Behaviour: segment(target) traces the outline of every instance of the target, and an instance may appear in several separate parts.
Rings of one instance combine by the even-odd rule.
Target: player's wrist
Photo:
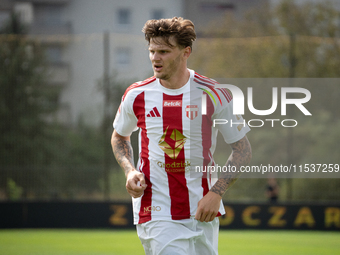
[[[225,192],[224,192],[217,190],[216,190],[212,188],[209,192],[210,194],[211,192],[211,195],[217,198],[222,199],[223,196]]]
[[[134,173],[138,171],[135,169],[135,168],[131,167],[127,169],[125,169],[124,173],[125,171],[125,175],[127,179],[130,174],[134,174]]]

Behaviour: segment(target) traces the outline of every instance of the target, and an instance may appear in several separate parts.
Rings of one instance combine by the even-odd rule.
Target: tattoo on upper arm
[[[225,193],[227,189],[231,187],[237,180],[240,173],[238,173],[241,166],[245,166],[249,164],[251,157],[251,148],[248,140],[246,136],[238,141],[232,144],[231,145],[233,151],[228,160],[225,166],[236,167],[237,171],[233,173],[228,172],[222,173],[218,180],[215,184],[211,189],[211,191],[221,196]]]
[[[117,161],[124,171],[125,175],[134,168],[133,156],[133,152],[132,147],[130,141],[118,138],[114,138],[113,142],[112,143],[113,152]]]

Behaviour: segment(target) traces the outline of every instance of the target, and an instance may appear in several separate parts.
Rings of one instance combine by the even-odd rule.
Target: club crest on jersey
[[[185,110],[186,112],[186,116],[191,120],[195,119],[198,115],[198,106],[196,105],[187,105]]]
[[[159,142],[159,147],[172,159],[176,159],[183,148],[187,138],[180,132],[176,129],[173,129],[173,130],[170,135],[171,136],[167,135],[168,129],[170,127],[167,127],[162,136]]]

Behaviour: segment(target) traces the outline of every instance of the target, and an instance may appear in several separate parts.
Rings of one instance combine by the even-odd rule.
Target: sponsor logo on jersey
[[[187,138],[179,131],[177,129],[173,129],[169,137],[168,132],[168,128],[170,127],[167,127],[158,143],[159,146],[164,152],[167,155],[172,159],[176,159],[183,148]]]
[[[163,100],[163,107],[182,107],[182,101],[180,100]]]
[[[195,119],[198,115],[198,106],[196,105],[187,105],[185,110],[186,112],[186,116],[191,120]]]
[[[151,213],[153,211],[161,211],[161,207],[159,206],[146,206],[148,207],[144,207],[144,213]]]
[[[164,164],[166,163],[159,161],[158,160],[157,164],[159,167],[164,168],[166,172],[183,172],[187,170],[190,170],[191,163],[190,161],[182,162],[176,162]]]

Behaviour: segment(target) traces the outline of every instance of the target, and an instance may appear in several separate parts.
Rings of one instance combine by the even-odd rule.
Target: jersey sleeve
[[[243,138],[250,129],[246,122],[241,115],[233,115],[233,101],[231,98],[229,93],[224,89],[217,89],[220,96],[222,103],[217,105],[215,113],[213,116],[214,122],[215,127],[220,131],[223,136],[226,143],[230,144],[238,141]]]
[[[134,113],[133,108],[133,100],[132,96],[128,93],[126,97],[122,99],[121,103],[117,112],[115,119],[113,123],[113,126],[117,133],[122,136],[129,136],[133,133],[132,132],[137,130],[138,129],[137,124],[137,119]]]

